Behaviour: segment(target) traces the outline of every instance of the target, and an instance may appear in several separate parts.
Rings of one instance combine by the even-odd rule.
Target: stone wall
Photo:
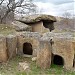
[[[17,44],[17,36],[15,35],[9,35],[6,37],[6,41],[7,51],[9,59],[15,56],[16,56],[16,52]]]
[[[38,41],[40,37],[40,34],[39,34],[35,32],[36,33],[32,32],[25,32],[23,33],[18,35],[17,42],[17,54],[22,55],[23,53],[23,44],[26,43],[26,42],[31,44],[33,49],[33,54],[31,55],[36,56],[37,54],[37,53],[39,46],[38,48],[39,42],[40,41]]]
[[[2,35],[0,35],[0,62],[6,62],[8,58],[7,54],[6,41],[6,37],[5,37]]]
[[[70,39],[66,38],[62,38],[64,37],[60,38],[57,38],[53,39],[54,43],[52,49],[53,47],[52,52],[54,55],[58,55],[62,57],[64,60],[64,65],[63,65],[65,69],[71,69],[73,66],[74,53],[73,44],[72,46],[72,41]]]
[[[73,67],[75,67],[75,37],[74,40],[72,42],[73,47],[74,51],[74,58],[73,63]]]
[[[40,44],[39,48],[40,47],[37,54],[37,63],[36,61],[37,66],[41,68],[41,69],[45,69],[50,68],[51,62],[51,46],[49,42],[47,41],[40,41],[40,42],[39,46]]]
[[[47,33],[43,34],[43,37],[41,37],[41,40],[46,41],[44,40],[49,41],[51,40],[49,39],[52,39],[52,52],[53,55],[57,55],[63,58],[64,62],[63,68],[64,66],[65,69],[69,69],[73,68],[73,64],[74,60],[73,62],[74,58],[74,46],[73,39],[74,41],[73,34],[69,33],[55,33],[49,32],[51,33]],[[50,50],[50,49],[49,48],[49,50]],[[52,58],[52,60],[53,60],[53,59]],[[50,43],[51,43],[51,42],[50,42]]]
[[[36,32],[17,32],[16,35],[9,35],[6,37],[5,38],[2,34],[0,37],[0,62],[7,61],[8,57],[11,58],[17,54],[19,55],[23,55],[24,54],[23,51],[23,44],[26,43],[26,42],[31,44],[32,46],[33,51],[32,56],[37,57],[37,62],[36,60],[37,66],[38,66],[42,68],[43,69],[49,68],[53,59],[52,54],[55,55],[57,55],[63,58],[64,62],[63,68],[64,67],[65,69],[69,69],[73,68],[74,65],[75,67],[75,43],[74,39],[71,34],[64,33],[66,34],[60,33],[46,33],[42,35],[40,33]]]
[[[42,33],[49,32],[49,29],[44,27],[43,25],[43,21],[39,22],[36,23],[32,24],[31,23],[32,28],[32,32],[37,32]]]

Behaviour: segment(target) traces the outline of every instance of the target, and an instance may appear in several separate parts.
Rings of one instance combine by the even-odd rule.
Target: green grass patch
[[[0,24],[0,34],[6,35],[11,34],[15,34],[16,31],[15,30],[12,26],[12,25]]]
[[[10,60],[6,63],[0,63],[0,74],[3,75],[75,75],[75,72],[69,71],[63,69],[63,66],[60,66],[52,64],[50,68],[48,69],[46,69],[44,70],[36,66],[36,62],[32,62],[31,59],[32,58],[27,58],[20,56],[16,56],[16,57]],[[19,66],[19,62],[23,62],[26,61],[29,63],[30,67],[30,72],[24,71],[19,71],[18,66]]]

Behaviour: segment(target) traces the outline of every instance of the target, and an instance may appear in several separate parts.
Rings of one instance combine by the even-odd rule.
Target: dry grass
[[[10,25],[2,24],[0,24],[0,34],[6,35],[10,34],[14,34],[16,32],[14,28]]]

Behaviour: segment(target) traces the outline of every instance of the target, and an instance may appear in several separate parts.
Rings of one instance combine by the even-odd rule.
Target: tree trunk
[[[6,18],[11,11],[9,10],[7,10],[5,14],[1,19],[0,22],[1,20],[1,24],[4,22],[2,21],[7,19]],[[5,22],[6,24],[6,21]]]

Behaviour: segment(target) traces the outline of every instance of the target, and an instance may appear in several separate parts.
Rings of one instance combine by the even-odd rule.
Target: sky
[[[48,14],[55,16],[62,16],[65,12],[69,12],[70,14],[74,14],[75,12],[74,8],[75,10],[75,0],[34,0],[34,2],[38,7],[38,9],[39,13]]]

